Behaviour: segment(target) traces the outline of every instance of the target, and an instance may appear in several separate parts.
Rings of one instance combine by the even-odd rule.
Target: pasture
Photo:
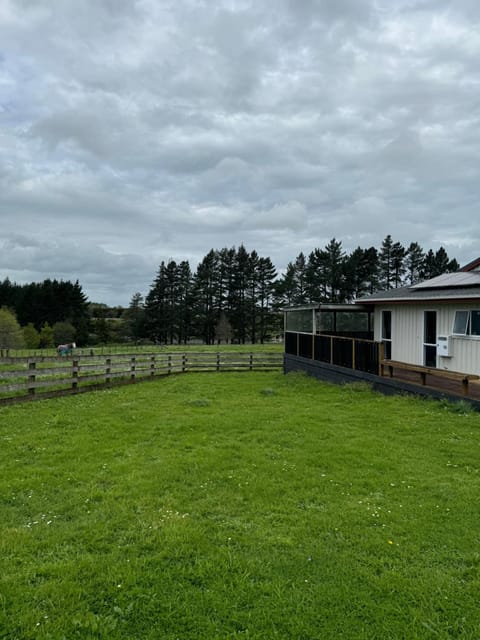
[[[464,406],[376,394],[362,385],[336,387],[296,374],[243,372],[239,373],[195,373],[166,377],[144,384],[0,408],[0,500],[0,639],[219,640],[238,638],[300,640],[334,639],[472,639],[480,637],[480,508],[480,416]]]

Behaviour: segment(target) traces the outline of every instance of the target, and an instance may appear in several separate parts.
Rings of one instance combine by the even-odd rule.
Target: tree
[[[6,308],[0,308],[0,348],[5,349],[16,349],[24,347],[24,339],[23,332],[14,314]]]
[[[144,336],[145,330],[145,313],[143,297],[140,292],[136,292],[132,297],[128,308],[122,313],[122,318],[124,325],[123,329],[129,339],[134,341],[135,345]]]
[[[435,253],[430,249],[425,256],[422,266],[422,275],[423,279],[430,279],[436,277],[445,273],[449,273],[458,270],[459,266],[455,259],[450,260],[445,249],[441,246]]]
[[[425,256],[423,249],[417,242],[411,242],[406,252],[405,262],[405,266],[408,284],[413,285],[417,283],[421,280],[422,266]]]
[[[379,254],[379,282],[382,289],[388,290],[392,288],[393,272],[392,258],[393,241],[391,235],[387,235],[383,241]]]
[[[405,273],[405,269],[404,260],[406,252],[405,248],[399,242],[395,242],[392,246],[391,253],[392,281],[394,288],[399,288],[402,284],[403,277]]]
[[[345,269],[345,280],[346,298],[349,300],[354,300],[368,294],[374,293],[378,286],[378,258],[377,251],[373,246],[368,249],[364,249],[358,247],[346,258]]]
[[[43,326],[40,331],[40,342],[39,346],[42,348],[50,348],[55,346],[54,336],[53,329],[47,321]]]
[[[218,252],[211,249],[197,267],[193,280],[194,312],[193,322],[196,335],[201,336],[203,340],[206,344],[213,344],[215,337],[215,331],[218,320],[219,307],[221,303],[218,296],[220,291],[219,282],[219,257]]]
[[[275,283],[275,293],[277,306],[289,306],[307,304],[309,300],[309,283],[308,264],[303,251],[296,258],[294,262],[289,262],[284,275]]]
[[[56,345],[74,342],[76,335],[76,330],[72,323],[65,321],[61,321],[54,324],[52,328],[54,339]]]
[[[277,274],[274,266],[269,257],[261,257],[258,261],[256,268],[257,294],[256,303],[258,307],[258,318],[259,326],[258,326],[260,342],[263,344],[271,327],[270,326],[272,317],[271,308],[273,300],[274,282]]]
[[[26,348],[31,349],[38,349],[40,342],[40,336],[33,323],[28,323],[23,329],[24,340]]]
[[[231,325],[224,311],[222,311],[218,320],[215,333],[215,339],[218,345],[223,341],[226,345],[231,341],[233,333]]]

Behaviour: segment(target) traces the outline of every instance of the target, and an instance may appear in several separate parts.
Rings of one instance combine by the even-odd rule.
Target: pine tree
[[[391,235],[387,235],[383,241],[379,254],[379,283],[382,289],[388,290],[392,288],[393,276],[394,278],[393,269],[393,255],[392,257],[393,241]]]
[[[423,249],[417,242],[411,242],[406,252],[405,263],[408,284],[413,285],[417,283],[421,280],[422,266],[425,256]]]
[[[258,307],[259,333],[260,342],[263,344],[271,327],[272,315],[271,309],[274,287],[274,282],[277,274],[274,266],[269,257],[263,258],[259,259],[256,269],[257,291],[257,296],[256,303]]]
[[[392,245],[391,254],[392,282],[394,288],[398,288],[402,285],[403,277],[405,273],[405,267],[404,262],[406,251],[402,244],[400,242],[396,242]]]
[[[197,267],[194,277],[193,291],[195,300],[194,323],[196,334],[202,337],[206,344],[213,344],[215,337],[215,330],[218,320],[220,302],[218,297],[219,285],[219,259],[218,252],[211,249]]]
[[[144,300],[142,294],[139,292],[135,292],[132,297],[128,308],[122,313],[123,329],[123,333],[126,334],[127,338],[134,341],[136,345],[145,335],[145,315]]]

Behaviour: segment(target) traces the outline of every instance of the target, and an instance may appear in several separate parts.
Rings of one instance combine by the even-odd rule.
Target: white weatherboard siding
[[[437,311],[437,335],[451,336],[451,349],[452,357],[437,357],[437,367],[454,371],[476,374],[480,374],[480,338],[474,337],[452,336],[453,325],[456,310],[471,310],[480,308],[480,302],[472,303],[449,304],[433,303],[426,303],[420,304],[375,306],[375,341],[382,341],[382,320],[381,311],[390,310],[392,314],[392,359],[411,364],[418,365],[424,365],[424,311]]]

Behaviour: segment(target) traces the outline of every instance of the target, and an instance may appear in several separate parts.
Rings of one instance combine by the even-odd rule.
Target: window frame
[[[464,337],[480,339],[480,328],[477,328],[478,326],[480,315],[480,309],[457,309],[453,320],[452,335],[456,337]],[[460,318],[460,314],[465,314],[465,319],[462,323],[462,327],[465,331],[458,331],[460,322],[457,323],[457,318]],[[472,333],[472,314],[475,319],[475,329],[479,333]]]

